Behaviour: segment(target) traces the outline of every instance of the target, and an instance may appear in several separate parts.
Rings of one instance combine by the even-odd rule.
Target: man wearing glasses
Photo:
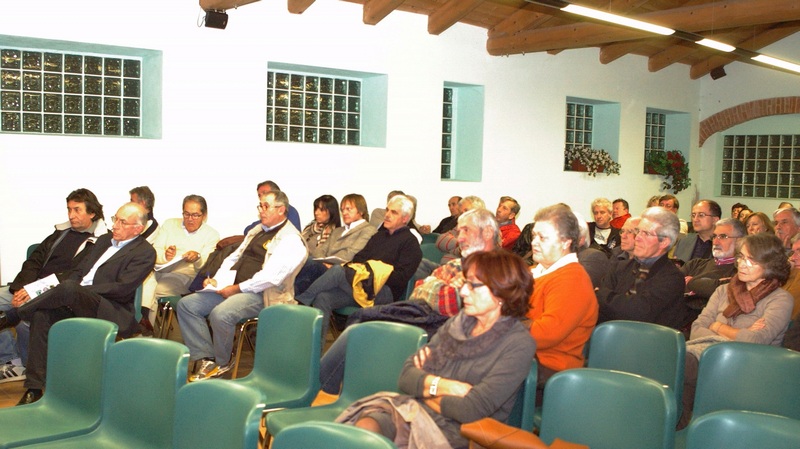
[[[206,224],[208,213],[206,199],[199,195],[188,195],[182,202],[182,218],[167,219],[161,226],[153,242],[157,257],[153,281],[146,281],[142,301],[142,308],[147,310],[151,316],[144,315],[142,322],[151,333],[156,306],[156,298],[185,295],[189,293],[189,285],[214,249],[219,239],[218,231]]]
[[[695,258],[691,260],[680,269],[685,277],[686,286],[685,295],[688,305],[696,315],[703,309],[711,296],[718,286],[729,282],[731,277],[737,272],[735,261],[736,244],[738,239],[746,235],[746,230],[742,222],[734,218],[726,218],[718,221],[714,228],[714,232],[711,237],[712,245],[712,259]]]
[[[0,330],[16,325],[22,320],[30,322],[30,347],[27,367],[27,378],[24,385],[28,389],[20,401],[19,405],[31,403],[41,398],[46,376],[47,338],[50,327],[58,321],[72,317],[90,317],[108,320],[118,325],[120,337],[131,337],[139,328],[134,316],[135,291],[152,269],[155,261],[155,251],[147,241],[140,236],[147,221],[147,211],[137,203],[127,203],[120,208],[112,219],[113,223],[112,232],[99,237],[90,253],[73,269],[59,285],[46,291],[35,298],[12,302],[13,308],[4,313],[0,313]]]
[[[676,215],[661,207],[652,207],[645,210],[637,227],[632,260],[619,262],[603,280],[602,285],[597,289],[596,294],[599,304],[599,323],[612,320],[631,320],[655,323],[677,329],[681,329],[690,323],[690,314],[683,298],[684,284],[684,276],[666,255],[679,235],[679,222]]]
[[[287,219],[289,201],[285,193],[278,191],[270,191],[260,197],[260,202],[257,206],[261,224],[251,229],[237,249],[224,260],[215,274],[204,281],[203,289],[181,299],[176,308],[184,343],[189,347],[191,360],[196,362],[194,373],[188,380],[197,381],[220,376],[229,370],[235,326],[240,320],[255,317],[266,306],[282,303],[296,304],[294,297],[294,280],[304,263],[308,254],[306,247],[298,231]],[[212,334],[206,320],[210,323]]]
[[[677,242],[673,253],[673,257],[685,263],[692,259],[699,258],[709,259],[712,258],[712,245],[711,236],[714,232],[714,226],[721,217],[721,209],[718,203],[712,200],[700,200],[693,206],[691,215],[693,228],[693,232],[688,234]]]

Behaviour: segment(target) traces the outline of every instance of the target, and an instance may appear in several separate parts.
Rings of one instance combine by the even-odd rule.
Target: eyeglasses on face
[[[752,268],[754,266],[759,266],[759,263],[751,258],[751,257],[745,255],[741,253],[737,253],[739,254],[736,254],[735,258],[737,265],[739,264],[743,264],[748,267]]]
[[[275,209],[281,206],[279,205],[270,205],[267,203],[264,203],[257,205],[257,210],[260,211],[264,211],[270,209]]]
[[[658,238],[660,236],[655,231],[647,230],[637,228],[633,230],[634,235],[641,235],[644,237],[654,237]]]
[[[129,223],[124,220],[119,218],[116,215],[111,217],[112,224],[115,225],[119,224],[121,226],[134,226],[140,224],[137,222]]]
[[[466,286],[469,291],[473,291],[479,288],[486,286],[487,285],[481,282],[465,281],[464,286]]]
[[[736,239],[742,237],[740,236],[730,236],[726,234],[712,234],[711,236],[711,240],[713,240],[717,239],[721,241],[724,241],[730,239]]]
[[[188,218],[195,219],[195,220],[200,218],[203,217],[204,214],[200,213],[195,213],[183,212],[183,214],[182,214],[185,219],[190,219]]]
[[[707,217],[717,217],[716,215],[708,214],[703,212],[695,213],[694,212],[690,214],[692,219],[697,218],[703,219]]]

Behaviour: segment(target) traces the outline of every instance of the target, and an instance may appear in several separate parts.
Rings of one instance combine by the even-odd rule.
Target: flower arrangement
[[[689,167],[682,153],[677,150],[671,150],[669,151],[650,151],[648,159],[645,164],[645,169],[647,173],[657,174],[663,177],[662,189],[667,190],[671,190],[676,194],[688,188],[691,184],[691,180],[689,177]]]
[[[588,146],[574,146],[565,150],[565,168],[569,170],[578,171],[586,171],[591,177],[596,177],[597,173],[605,172],[607,176],[613,174],[619,175],[621,165],[612,159],[611,155],[603,149],[594,149]]]

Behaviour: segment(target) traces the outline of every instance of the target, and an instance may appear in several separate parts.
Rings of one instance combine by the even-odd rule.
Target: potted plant
[[[691,180],[689,177],[689,168],[682,152],[674,149],[669,151],[650,151],[649,157],[645,164],[645,172],[659,175],[663,177],[662,189],[667,190],[671,190],[676,194],[688,188],[691,184]]]
[[[565,150],[565,170],[588,172],[590,176],[596,177],[597,173],[605,172],[607,176],[613,174],[619,174],[620,164],[613,160],[609,153],[602,149],[594,149],[588,146],[574,146]]]

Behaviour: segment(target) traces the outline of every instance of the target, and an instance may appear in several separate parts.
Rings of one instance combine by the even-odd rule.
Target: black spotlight
[[[726,73],[724,69],[724,66],[720,66],[711,70],[710,75],[712,79],[712,80],[716,80],[725,76],[726,76]]]
[[[205,23],[205,27],[208,27],[220,29],[225,29],[227,25],[228,21],[228,15],[223,11],[211,10],[206,11]]]

